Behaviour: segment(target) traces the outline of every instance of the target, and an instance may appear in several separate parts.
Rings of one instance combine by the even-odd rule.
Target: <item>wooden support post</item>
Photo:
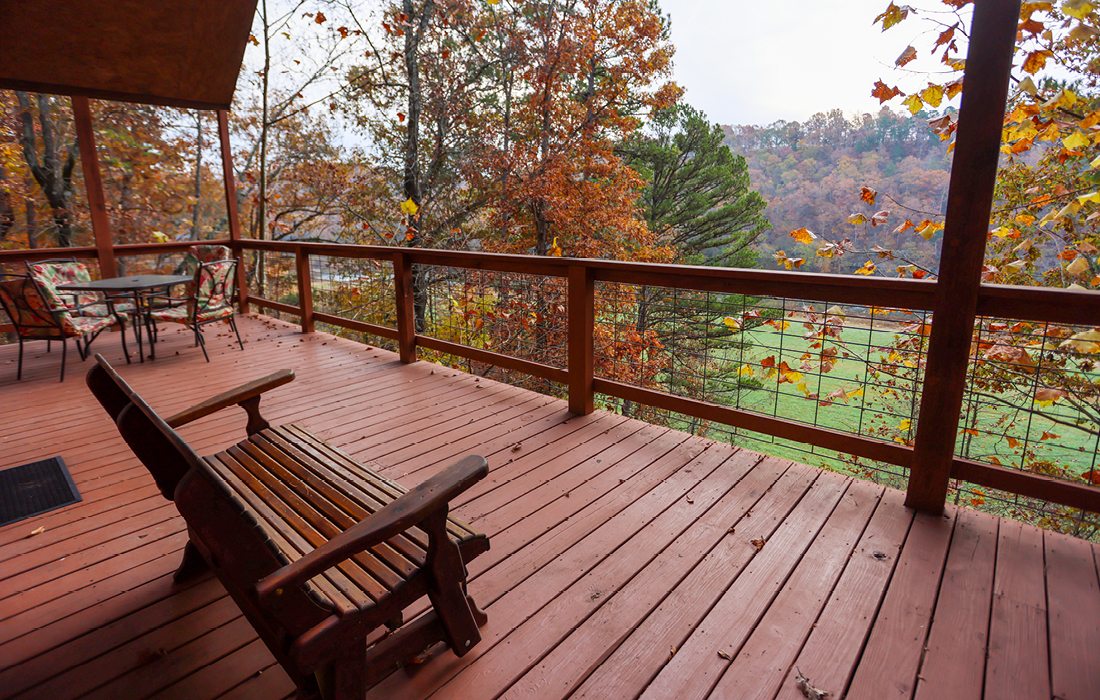
[[[224,110],[217,110],[217,117],[226,205],[229,233],[229,238],[231,242],[239,241],[241,237],[236,187],[228,125],[228,112]],[[234,251],[239,260],[236,273],[237,277],[238,301],[241,313],[249,313],[247,277],[243,259],[244,250],[235,246]]]
[[[594,373],[594,283],[591,269],[583,265],[573,265],[569,267],[567,295],[568,323],[568,403],[570,412],[579,415],[587,415],[594,411],[593,377]]]
[[[105,200],[90,112],[90,104],[87,97],[72,96],[71,101],[83,175],[84,179],[101,277],[105,278],[118,276],[116,260],[114,254],[112,236],[105,206]]]
[[[397,328],[400,361],[404,363],[412,363],[417,361],[415,330],[415,317],[412,274],[412,265],[407,254],[403,252],[398,252],[393,257]]]
[[[1021,0],[980,0],[975,6],[964,78],[964,90],[959,114],[932,328],[930,337],[913,459],[905,505],[932,513],[942,512],[949,484],[974,329],[981,274],[999,160],[1002,129]]]
[[[311,283],[311,274],[309,253],[298,246],[295,253],[298,295],[298,303],[301,310],[301,325],[303,333],[313,333],[315,329],[313,313],[313,303]]]

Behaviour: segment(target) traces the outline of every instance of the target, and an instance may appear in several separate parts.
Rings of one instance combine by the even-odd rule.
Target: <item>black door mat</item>
[[[6,525],[39,514],[81,501],[81,497],[61,457],[52,457],[47,459],[15,467],[0,470],[0,526]]]

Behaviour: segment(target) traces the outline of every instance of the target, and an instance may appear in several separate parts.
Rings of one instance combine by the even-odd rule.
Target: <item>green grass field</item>
[[[801,324],[793,323],[783,331],[767,325],[748,331],[744,350],[730,351],[727,358],[737,366],[749,365],[760,388],[744,389],[729,403],[743,409],[871,437],[910,443],[917,427],[920,385],[912,380],[913,371],[903,363],[912,362],[927,348],[916,346],[911,352],[889,359],[900,328],[845,327],[837,347],[852,350],[847,358],[841,348],[831,372],[820,374],[816,367],[821,348],[811,348]],[[1081,421],[1081,417],[1065,402],[1030,410],[1034,405],[1014,394],[1002,396],[1026,405],[1006,405],[968,397],[964,404],[968,431],[960,433],[955,452],[959,455],[1012,468],[1032,468],[1036,465],[1066,478],[1084,478],[1097,464],[1095,426],[1074,427],[1055,422],[1055,418]],[[851,461],[830,451],[740,430],[735,441],[757,451],[847,472],[853,471]],[[783,362],[799,373],[805,390],[790,382],[778,383],[779,374],[766,378],[768,370],[760,364],[771,357],[777,366]],[[899,364],[904,377],[894,379],[891,386],[887,377],[868,374],[866,360],[876,363]],[[884,481],[896,486],[905,486],[900,468],[883,465],[866,465],[885,470]],[[717,439],[728,437],[730,429],[717,425],[708,432]],[[846,396],[823,406],[820,400],[842,390]],[[813,355],[813,369],[800,369],[805,352]],[[1093,374],[1091,380],[1100,383],[1100,374]],[[866,469],[853,470],[867,476]]]

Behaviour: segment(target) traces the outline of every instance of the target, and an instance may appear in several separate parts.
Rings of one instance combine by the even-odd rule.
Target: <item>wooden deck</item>
[[[247,351],[234,349],[224,331],[211,340],[211,364],[175,329],[165,330],[157,361],[122,367],[122,373],[159,408],[170,413],[232,385],[285,366],[297,370],[298,380],[264,398],[269,418],[299,422],[410,486],[466,452],[487,455],[492,473],[461,499],[458,515],[489,535],[493,549],[471,564],[471,592],[490,616],[482,642],[463,659],[439,653],[413,673],[394,673],[369,694],[378,698],[477,698],[504,697],[800,698],[798,671],[832,698],[1052,698],[1089,700],[1100,697],[1100,586],[1096,546],[964,509],[940,517],[912,516],[898,492],[603,412],[571,419],[562,401],[426,363],[402,366],[393,354],[325,335],[302,336],[293,327],[261,317],[242,321]],[[64,386],[56,381],[58,354],[46,355],[32,344],[24,382],[14,382],[14,347],[0,347],[0,465],[10,466],[59,453],[66,459],[85,501],[0,529],[0,696],[59,699],[71,697],[276,698],[291,694],[292,686],[215,579],[174,588],[170,580],[186,537],[183,526],[84,387],[74,352]],[[235,411],[199,421],[182,431],[203,452],[243,436],[243,413]],[[116,335],[106,335],[96,345],[111,360],[121,359]]]

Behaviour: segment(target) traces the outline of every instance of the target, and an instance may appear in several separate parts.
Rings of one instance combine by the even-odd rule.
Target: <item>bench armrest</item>
[[[295,377],[293,370],[283,369],[212,397],[166,419],[166,423],[174,429],[233,405],[243,405],[252,400],[253,405],[243,406],[249,413],[249,435],[257,431],[252,429],[258,416],[257,406],[259,397],[267,391],[292,381]],[[262,417],[258,419],[262,423]]]
[[[263,603],[280,594],[286,588],[300,585],[358,553],[387,540],[423,522],[447,507],[447,503],[488,474],[488,463],[481,456],[467,456],[436,475],[428,479],[358,523],[302,557],[267,576],[257,583],[256,590],[259,601]]]

